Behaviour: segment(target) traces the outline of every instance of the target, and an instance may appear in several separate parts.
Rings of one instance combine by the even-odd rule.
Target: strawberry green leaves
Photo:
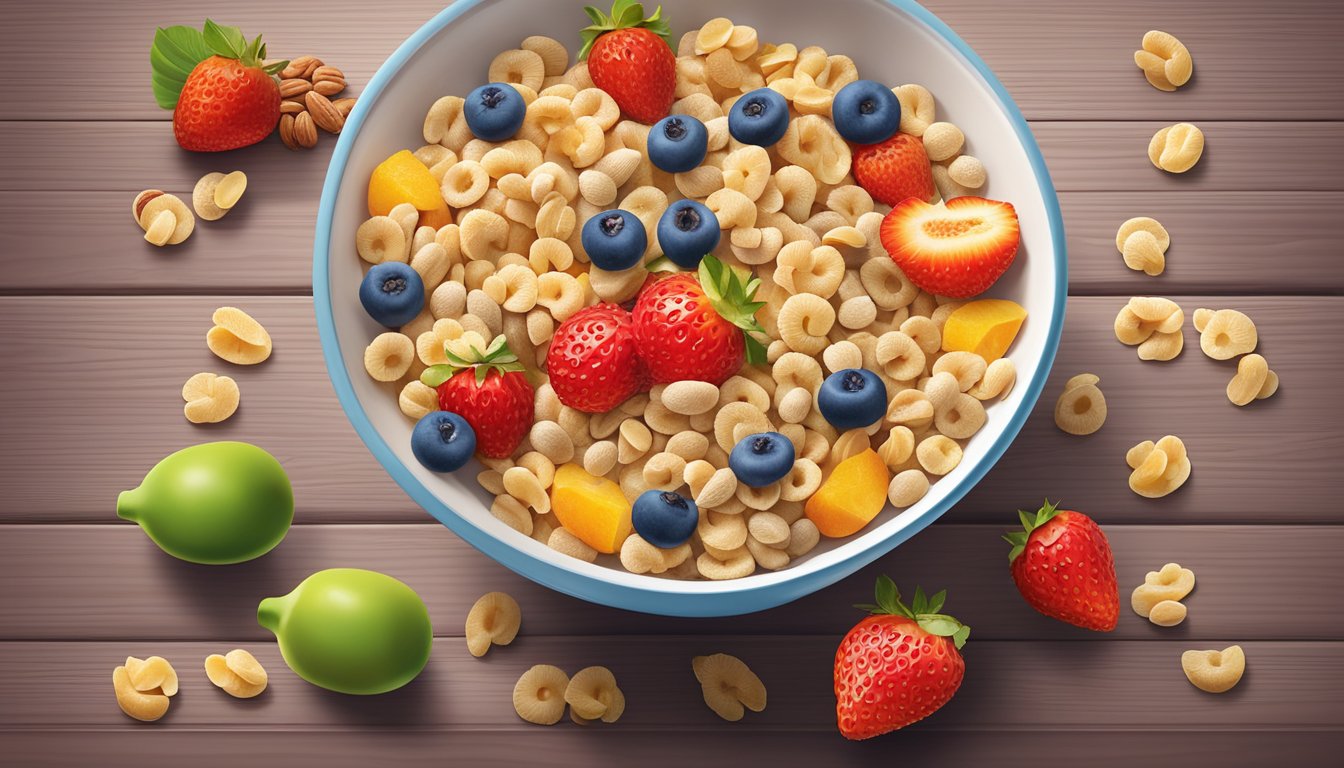
[[[492,370],[502,375],[509,372],[526,370],[518,358],[510,349],[504,336],[500,335],[483,351],[473,345],[465,356],[450,349],[450,344],[445,343],[445,353],[448,363],[430,366],[421,374],[421,382],[430,387],[437,387],[463,370],[473,369],[477,384],[483,383]]]
[[[896,615],[914,620],[919,627],[930,634],[952,638],[956,648],[961,649],[970,635],[970,628],[953,617],[939,613],[946,599],[946,591],[942,590],[930,597],[918,586],[910,606],[902,602],[898,588],[892,579],[885,575],[880,575],[875,586],[875,604],[858,604],[853,607],[878,615]]]
[[[1056,516],[1059,512],[1057,503],[1052,504],[1047,498],[1041,508],[1033,513],[1022,510],[1018,510],[1019,519],[1023,527],[1023,531],[1012,531],[1001,537],[1012,546],[1009,555],[1010,565],[1023,552],[1031,532]]]
[[[746,360],[749,364],[760,364],[766,362],[766,347],[756,338],[756,334],[764,335],[764,331],[755,318],[756,314],[766,303],[753,300],[761,282],[759,278],[750,276],[728,265],[711,255],[706,255],[700,263],[697,276],[703,290],[718,314],[744,332]]]
[[[604,13],[599,9],[588,5],[584,10],[593,24],[581,30],[582,47],[577,58],[581,61],[586,60],[594,42],[603,34],[620,29],[635,28],[648,29],[668,43],[670,48],[671,28],[661,16],[661,5],[656,9],[652,16],[645,18],[642,4],[633,0],[614,0],[610,15]]]
[[[201,62],[213,55],[241,60],[246,66],[262,66],[267,51],[260,35],[249,43],[238,28],[223,26],[207,19],[202,30],[186,26],[174,26],[156,29],[150,53],[152,89],[157,103],[163,109],[172,110],[176,107],[179,95],[193,69]],[[268,74],[277,75],[289,62],[277,62],[263,68]]]

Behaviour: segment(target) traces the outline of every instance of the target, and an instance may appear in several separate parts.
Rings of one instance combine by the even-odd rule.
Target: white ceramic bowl
[[[338,141],[322,195],[314,251],[314,298],[323,349],[336,394],[359,435],[392,477],[428,512],[482,552],[532,580],[590,601],[651,613],[700,616],[739,614],[772,607],[822,588],[884,554],[934,521],[981,479],[1015,437],[1042,390],[1061,332],[1067,289],[1064,236],[1056,193],[1026,122],[1000,83],[972,50],[933,14],[910,0],[829,0],[823,3],[792,0],[686,0],[665,5],[676,38],[717,15],[757,27],[762,41],[790,41],[852,56],[863,77],[893,84],[919,82],[935,93],[939,115],[964,129],[970,150],[986,164],[990,181],[984,196],[1013,202],[1021,221],[1022,247],[1014,266],[989,293],[1018,301],[1030,314],[1010,352],[1019,380],[1009,397],[988,407],[988,424],[968,442],[961,465],[936,483],[920,503],[899,513],[890,507],[858,535],[824,543],[785,569],[729,581],[683,581],[628,573],[615,564],[589,564],[563,555],[506,527],[488,513],[490,497],[476,485],[471,467],[451,477],[432,473],[420,466],[409,449],[410,423],[398,408],[394,391],[371,380],[362,368],[362,353],[369,340],[383,330],[366,315],[356,297],[362,271],[354,249],[355,229],[366,217],[366,187],[372,168],[393,152],[422,145],[421,124],[429,105],[444,94],[464,94],[483,81],[490,59],[532,34],[549,34],[574,47],[584,23],[583,1],[458,0],[414,33],[382,66],[362,94]]]

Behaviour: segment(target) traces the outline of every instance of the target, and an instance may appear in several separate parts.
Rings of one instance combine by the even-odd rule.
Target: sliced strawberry
[[[893,206],[912,196],[926,201],[934,196],[935,189],[930,162],[921,139],[907,134],[897,133],[880,144],[854,146],[853,152],[852,172],[858,184],[879,202]]]
[[[887,214],[880,228],[880,241],[894,261],[917,286],[930,293],[956,298],[968,298],[986,291],[1013,263],[1019,247],[1019,222],[1014,207],[1009,203],[968,196],[955,198],[937,206],[913,198],[903,201]]]

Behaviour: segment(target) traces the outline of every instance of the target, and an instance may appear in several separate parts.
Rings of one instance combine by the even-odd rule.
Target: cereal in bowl
[[[560,41],[533,35],[489,62],[485,83],[464,97],[447,94],[428,107],[423,146],[395,152],[369,180],[370,219],[359,227],[358,255],[368,264],[360,300],[385,331],[371,344],[369,369],[417,425],[417,453],[433,472],[460,466],[470,448],[486,467],[476,478],[496,498],[490,511],[508,526],[578,559],[669,578],[731,579],[786,567],[826,538],[854,536],[888,506],[911,507],[961,462],[964,446],[986,423],[991,402],[1008,394],[1017,374],[1008,353],[1027,312],[1013,301],[981,298],[1018,256],[1019,224],[1013,205],[976,196],[988,177],[961,129],[937,115],[934,95],[921,86],[863,80],[852,58],[813,46],[762,42],[756,29],[718,17],[672,43],[666,19],[621,0],[610,16],[592,9],[576,64]]]

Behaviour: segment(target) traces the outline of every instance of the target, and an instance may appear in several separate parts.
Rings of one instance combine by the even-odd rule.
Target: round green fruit
[[[117,516],[137,523],[162,550],[182,560],[204,564],[232,564],[254,559],[270,551],[285,537],[293,518],[294,504],[291,483],[279,462],[266,451],[248,443],[225,441],[192,446],[169,455],[150,470],[139,487],[120,493],[117,504]]]
[[[432,629],[428,612],[422,600],[409,586],[390,576],[369,570],[340,568],[320,571],[309,576],[286,596],[263,599],[258,607],[258,622],[276,635],[284,660],[295,673],[314,685],[346,694],[377,694],[395,690],[413,680],[427,664],[432,644]]]

